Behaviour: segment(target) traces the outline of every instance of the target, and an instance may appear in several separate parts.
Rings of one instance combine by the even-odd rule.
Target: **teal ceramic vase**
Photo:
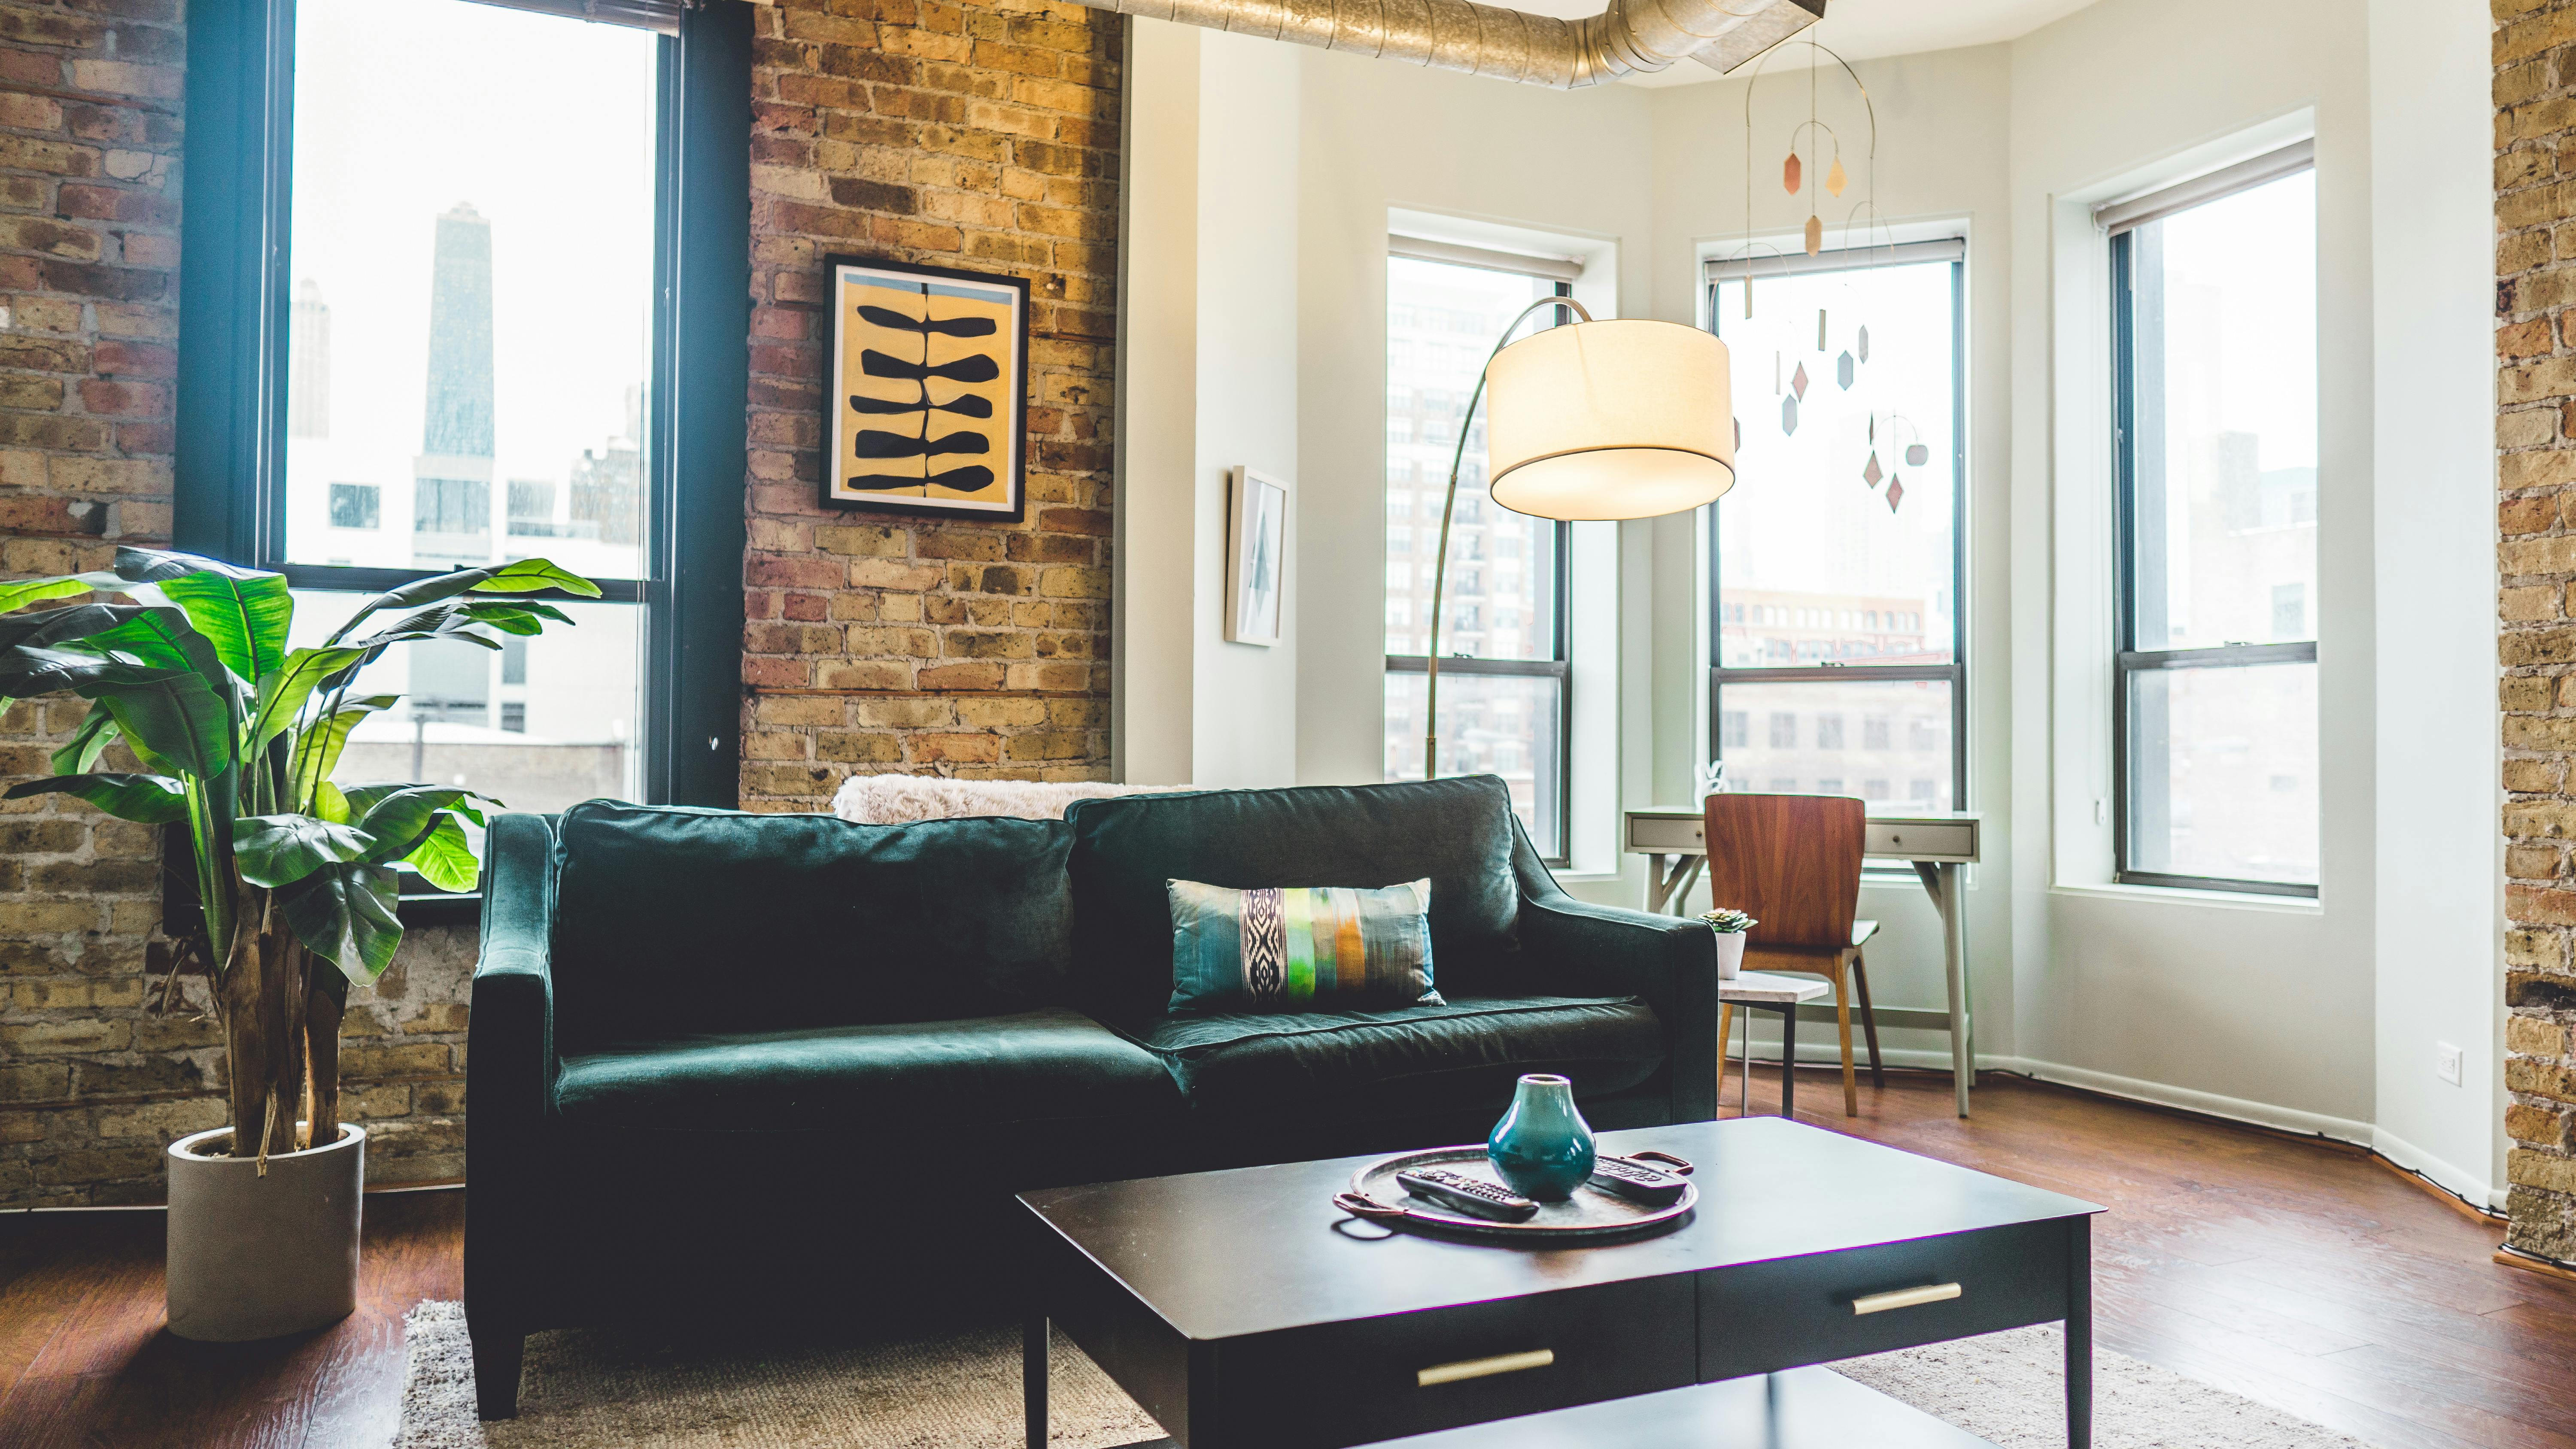
[[[1596,1159],[1594,1135],[1576,1107],[1568,1077],[1533,1073],[1520,1077],[1514,1102],[1494,1128],[1488,1140],[1489,1159],[1502,1181],[1519,1195],[1541,1202],[1564,1202],[1592,1173]]]

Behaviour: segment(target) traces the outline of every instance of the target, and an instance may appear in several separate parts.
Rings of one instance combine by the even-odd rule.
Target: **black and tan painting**
[[[825,502],[837,506],[1018,521],[1024,509],[1025,359],[1028,283],[1021,279],[846,257],[828,258],[834,319],[831,338],[832,378],[826,401],[826,433],[831,455],[825,478]]]

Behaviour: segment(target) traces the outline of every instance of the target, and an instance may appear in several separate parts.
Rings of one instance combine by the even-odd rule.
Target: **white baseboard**
[[[2472,1173],[2423,1151],[2405,1140],[2383,1130],[2374,1129],[2371,1149],[2393,1165],[2418,1174],[2444,1190],[2471,1204],[2494,1211],[2503,1211],[2505,1191],[2493,1185],[2481,1174]]]
[[[2501,1212],[2505,1193],[2480,1174],[2462,1169],[2368,1123],[2032,1059],[1979,1054],[1979,1071],[1999,1071],[2118,1097],[2302,1135],[2311,1135],[2362,1147],[2475,1206]],[[1947,1051],[1891,1047],[1882,1050],[1882,1059],[1889,1065],[1947,1071],[1952,1065]],[[1800,1043],[1799,1059],[1802,1066],[1839,1067],[1838,1046],[1809,1041]],[[1755,1066],[1777,1069],[1777,1037],[1755,1045]]]

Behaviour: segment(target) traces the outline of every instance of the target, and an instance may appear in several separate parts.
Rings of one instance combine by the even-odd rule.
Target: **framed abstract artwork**
[[[1267,646],[1279,642],[1283,607],[1285,531],[1290,499],[1289,483],[1240,465],[1231,471],[1225,637],[1230,642]]]
[[[1025,512],[1026,372],[1029,284],[1025,279],[870,258],[826,257],[831,315],[824,435],[828,454],[822,500],[828,506],[1006,522],[1020,522]]]

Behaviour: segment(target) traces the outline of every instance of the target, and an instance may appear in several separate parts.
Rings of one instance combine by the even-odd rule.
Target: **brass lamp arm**
[[[1479,373],[1461,422],[1448,480],[1435,562],[1435,587],[1431,603],[1427,654],[1425,780],[1437,778],[1437,684],[1440,654],[1438,650],[1440,618],[1445,596],[1445,574],[1449,539],[1464,450],[1478,405],[1483,397],[1487,373],[1495,356],[1511,341],[1513,331],[1532,314],[1551,306],[1565,307],[1586,323],[1594,320],[1585,307],[1571,297],[1551,296],[1532,302],[1507,323]]]

